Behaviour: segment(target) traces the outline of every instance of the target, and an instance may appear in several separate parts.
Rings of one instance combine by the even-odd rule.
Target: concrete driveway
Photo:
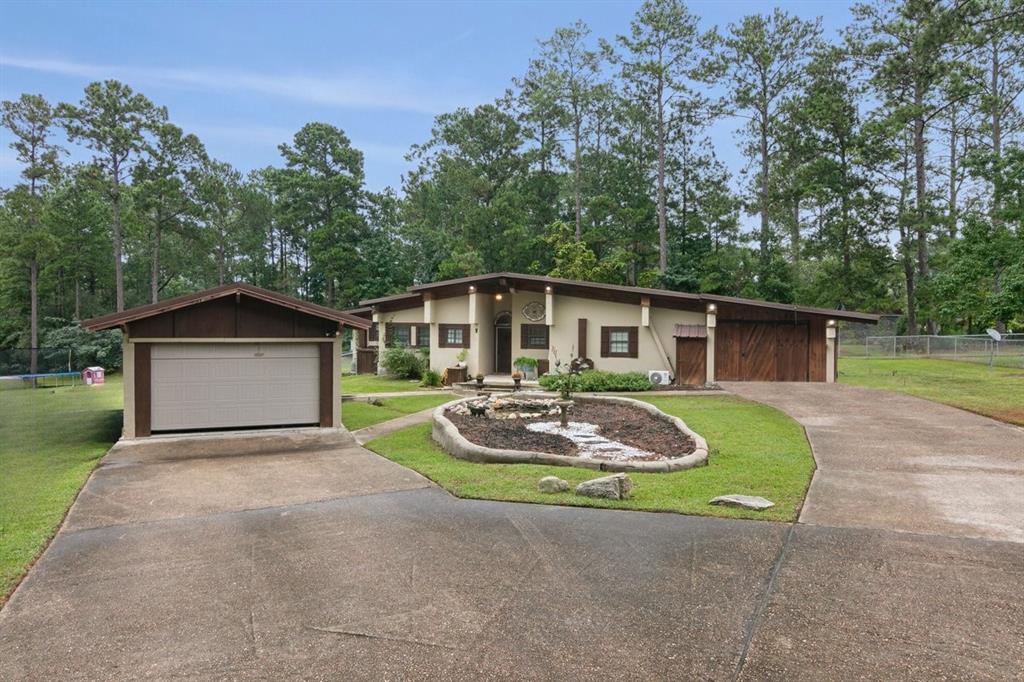
[[[246,438],[188,441],[154,440],[142,447],[115,449],[89,481],[60,533],[0,614],[0,679],[604,679],[897,679],[901,678],[1004,679],[1019,677],[1024,656],[1024,544],[900,532],[457,500],[420,477],[356,446],[346,434],[322,440],[306,434],[256,442]]]
[[[804,523],[834,526],[863,527],[1019,542],[1024,542],[1024,429],[944,405],[905,395],[845,385],[802,383],[726,383],[726,389],[747,398],[775,406],[799,421],[806,429],[818,467],[799,520]]]

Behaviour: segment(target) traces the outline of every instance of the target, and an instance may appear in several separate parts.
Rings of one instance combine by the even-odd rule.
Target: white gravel
[[[572,421],[568,422],[568,427],[564,428],[557,422],[544,421],[527,424],[526,428],[531,431],[562,436],[576,444],[579,457],[585,459],[598,459],[616,461],[629,461],[637,459],[665,459],[655,454],[623,443],[605,438],[598,433],[600,426],[590,423]]]

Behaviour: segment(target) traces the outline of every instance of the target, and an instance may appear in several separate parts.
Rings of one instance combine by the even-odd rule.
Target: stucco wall
[[[456,348],[439,348],[438,323],[455,324],[465,324],[468,320],[468,296],[462,296],[451,298],[439,299],[432,301],[431,345],[430,349],[431,367],[440,372],[448,367],[455,366],[458,361],[458,355],[462,349]],[[471,331],[471,344],[472,342],[472,329]]]
[[[512,360],[520,356],[549,359],[553,368],[556,357],[568,362],[578,350],[578,319],[587,318],[587,353],[595,362],[596,368],[611,371],[643,371],[668,368],[651,335],[651,329],[658,335],[670,363],[675,363],[675,341],[673,334],[675,323],[705,325],[705,313],[654,307],[650,308],[650,328],[641,327],[641,305],[603,301],[555,294],[553,303],[554,323],[549,332],[549,347],[548,351],[522,349],[520,325],[533,323],[522,316],[522,309],[530,301],[546,302],[543,292],[504,293],[500,302],[491,294],[478,293],[475,297],[476,323],[470,328],[470,347],[467,360],[470,377],[479,372],[486,374],[494,372],[494,320],[501,311],[510,311],[512,318]],[[438,324],[465,324],[469,322],[470,296],[464,295],[433,300],[430,340],[431,367],[439,371],[456,364],[460,349],[439,347]],[[600,335],[602,326],[638,326],[638,358],[600,358]],[[423,306],[380,314],[381,330],[386,322],[423,324]]]
[[[577,297],[561,296],[556,294],[554,298],[554,324],[551,330],[552,363],[556,354],[563,362],[572,358],[578,350],[578,319],[583,318],[588,319],[587,332],[587,355],[594,360],[596,369],[619,372],[668,369],[655,343],[650,330],[657,333],[666,353],[674,365],[675,341],[672,335],[675,323],[705,325],[705,317],[703,313],[652,307],[650,311],[650,328],[641,327],[641,305],[635,304],[617,303]],[[601,326],[638,326],[638,358],[601,358]]]

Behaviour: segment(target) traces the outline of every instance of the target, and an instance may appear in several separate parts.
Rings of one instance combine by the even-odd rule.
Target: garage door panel
[[[316,344],[261,344],[226,343],[222,344],[158,344],[153,347],[152,378],[152,430],[175,430],[319,423],[320,417],[319,394],[319,349]]]
[[[775,325],[767,323],[757,323],[745,325],[741,353],[747,381],[775,381],[777,342]]]

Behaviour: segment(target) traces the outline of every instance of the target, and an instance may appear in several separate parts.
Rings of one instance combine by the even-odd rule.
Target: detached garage
[[[82,322],[82,326],[91,331],[119,328],[123,331],[124,371],[124,438],[137,438],[159,433],[294,426],[340,427],[340,330],[345,326],[363,330],[371,326],[368,320],[245,284],[232,284]]]

